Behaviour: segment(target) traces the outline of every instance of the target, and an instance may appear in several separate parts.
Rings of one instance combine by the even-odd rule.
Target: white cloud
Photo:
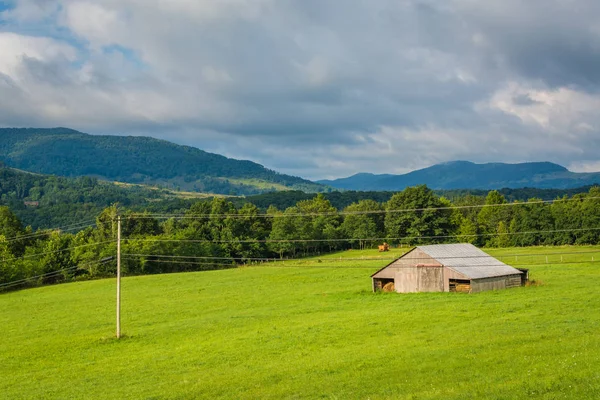
[[[596,94],[591,94],[565,87],[554,89],[537,89],[527,85],[523,86],[512,82],[495,92],[485,106],[500,110],[504,113],[518,117],[523,123],[537,125],[550,134],[557,135],[567,135],[574,137],[580,134],[585,135],[590,132],[598,132],[600,128],[600,117],[597,112],[600,107],[600,96]]]
[[[447,2],[331,0],[17,0],[15,9],[2,13],[5,32],[0,33],[0,125],[68,126],[94,133],[147,134],[262,163],[272,168],[312,178],[342,176],[357,172],[401,172],[459,158],[477,161],[555,161],[569,165],[579,158],[591,166],[600,148],[600,94],[600,37],[597,31],[600,8],[595,1],[581,0],[575,8],[560,0],[496,1],[451,0]]]
[[[106,8],[95,2],[87,2],[74,2],[66,4],[62,15],[61,22],[77,35],[86,39],[94,46],[104,46],[114,44],[118,44],[123,39],[119,37],[124,33],[125,15],[114,9]]]
[[[225,84],[233,82],[233,79],[227,71],[209,66],[202,67],[202,75],[207,82],[218,84]]]
[[[568,166],[569,170],[576,172],[587,173],[592,172],[596,172],[600,171],[600,160],[589,160],[587,161],[576,161],[572,163]]]
[[[20,77],[19,69],[23,62],[24,58],[31,58],[43,61],[59,62],[68,61],[70,62],[75,60],[77,56],[76,50],[72,47],[49,38],[26,36],[8,32],[0,32],[0,69],[0,73],[7,75],[14,79],[18,80]]]

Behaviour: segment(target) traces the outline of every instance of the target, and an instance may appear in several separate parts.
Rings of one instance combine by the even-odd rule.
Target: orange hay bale
[[[380,252],[384,252],[389,251],[390,246],[389,245],[389,244],[384,242],[383,244],[378,246],[379,253]]]
[[[385,292],[394,292],[395,290],[394,283],[392,282],[390,282],[384,285],[382,290]]]

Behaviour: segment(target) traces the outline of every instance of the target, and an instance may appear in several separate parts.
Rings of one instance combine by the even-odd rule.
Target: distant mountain
[[[112,181],[159,185],[184,190],[225,194],[254,194],[280,190],[302,190],[308,192],[317,192],[325,190],[323,186],[301,178],[278,173],[253,162],[231,159],[217,154],[209,153],[193,147],[179,145],[166,141],[147,137],[133,136],[111,136],[91,135],[65,128],[41,129],[0,128],[0,160],[8,166],[28,171],[69,177],[90,176]]]
[[[322,180],[317,182],[340,189],[368,191],[398,191],[410,186],[424,184],[434,189],[481,189],[522,188],[527,187],[544,189],[549,188],[563,189],[580,187],[600,183],[600,173],[575,173],[568,170],[564,167],[550,162],[537,162],[513,164],[497,163],[477,164],[466,161],[455,161],[436,165],[401,175],[394,175],[386,174],[380,175],[361,173],[345,178],[333,180]]]

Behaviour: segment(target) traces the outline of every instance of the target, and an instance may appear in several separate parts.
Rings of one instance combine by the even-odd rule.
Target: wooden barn
[[[527,270],[519,270],[505,264],[471,244],[446,244],[438,245],[417,246],[371,276],[374,291],[380,290],[395,291],[400,293],[421,292],[463,292],[474,293],[489,290],[496,290],[520,286],[525,283],[528,278]]]

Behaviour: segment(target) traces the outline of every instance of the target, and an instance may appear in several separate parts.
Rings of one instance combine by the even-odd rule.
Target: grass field
[[[442,293],[418,294],[372,294],[369,276],[394,256],[371,251],[353,251],[301,261],[296,268],[286,264],[208,272],[124,278],[123,284],[123,330],[127,337],[119,341],[114,339],[114,280],[82,282],[0,294],[0,395],[3,399],[40,398],[173,399],[212,398],[251,399],[431,399],[600,398],[600,261],[600,248],[579,248],[498,249],[489,252],[513,264],[530,264],[531,277],[542,285],[476,294]],[[361,257],[385,257],[381,259],[360,261]],[[339,262],[339,257],[359,259]]]

